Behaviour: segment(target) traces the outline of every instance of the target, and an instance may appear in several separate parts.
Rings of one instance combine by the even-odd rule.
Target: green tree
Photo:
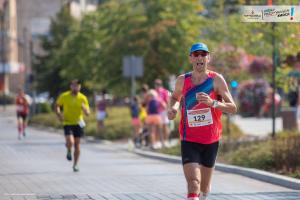
[[[152,83],[155,78],[159,77],[166,80],[171,73],[179,74],[187,64],[187,55],[188,49],[193,42],[197,41],[200,31],[198,27],[201,22],[201,17],[197,14],[202,8],[198,1],[186,2],[182,1],[175,4],[170,0],[145,1],[133,0],[123,1],[113,0],[106,3],[101,4],[97,12],[87,15],[82,21],[79,30],[67,38],[64,46],[60,54],[66,61],[72,54],[73,57],[60,73],[64,77],[70,76],[70,74],[80,76],[89,81],[91,87],[95,89],[103,87],[107,87],[119,94],[128,94],[129,82],[122,77],[122,60],[124,56],[129,55],[143,56],[144,60],[144,75],[140,82]],[[78,66],[74,70],[74,65]],[[71,52],[76,51],[76,54]]]
[[[63,46],[65,40],[72,31],[73,27],[76,23],[70,15],[69,7],[65,6],[57,15],[51,22],[50,31],[50,36],[42,36],[41,40],[42,42],[42,48],[46,51],[44,55],[35,56],[33,66],[36,76],[37,87],[38,91],[49,91],[51,96],[56,96],[60,91],[68,86],[68,81],[60,76],[61,71],[65,65],[60,58],[60,53],[59,49]]]
[[[226,77],[230,79],[249,77],[247,71],[237,63],[242,55],[249,54],[270,57],[272,56],[272,37],[274,33],[282,57],[296,54],[300,45],[299,37],[300,27],[294,23],[281,23],[276,26],[276,31],[272,32],[271,23],[243,23],[240,16],[236,11],[237,5],[243,5],[247,2],[243,0],[237,1],[233,0],[211,1],[204,0],[204,8],[198,0],[188,1],[157,0],[153,1],[139,0],[113,0],[102,2],[97,11],[87,15],[79,22],[75,21],[70,15],[67,8],[63,9],[52,22],[51,29],[51,37],[43,38],[43,46],[47,53],[44,57],[38,57],[35,67],[40,90],[50,90],[51,96],[55,96],[61,89],[66,87],[69,80],[75,78],[79,78],[83,80],[87,89],[96,90],[107,88],[115,93],[124,95],[129,94],[129,80],[122,77],[122,60],[124,56],[131,55],[142,56],[144,60],[144,76],[137,81],[150,84],[158,77],[166,81],[170,74],[177,74],[191,70],[188,61],[188,50],[191,44],[197,41],[201,41],[207,43],[212,51],[212,55],[215,59],[217,71],[224,72]],[[231,51],[225,51],[219,49],[223,46],[231,46]],[[212,15],[205,15],[207,11]]]

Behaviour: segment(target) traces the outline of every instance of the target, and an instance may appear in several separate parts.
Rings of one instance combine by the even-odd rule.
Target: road
[[[126,150],[126,145],[118,143],[84,142],[82,145],[82,155],[80,161],[80,172],[76,173],[72,172],[72,163],[65,160],[65,153],[64,140],[61,134],[42,129],[29,128],[27,138],[22,140],[17,140],[17,131],[14,113],[1,111],[0,116],[0,127],[1,127],[0,138],[0,200],[60,200],[64,199],[73,200],[102,200],[106,199],[113,200],[171,200],[169,199],[178,200],[185,199],[186,187],[181,165],[163,161],[141,157]],[[276,200],[283,199],[288,200],[299,199],[300,195],[300,191],[298,191],[274,185],[238,175],[216,171],[213,180],[210,200],[239,200],[243,199],[248,200]]]

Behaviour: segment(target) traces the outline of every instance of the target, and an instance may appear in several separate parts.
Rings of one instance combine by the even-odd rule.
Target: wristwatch
[[[210,107],[216,108],[218,105],[218,101],[217,100],[213,100],[212,106]]]

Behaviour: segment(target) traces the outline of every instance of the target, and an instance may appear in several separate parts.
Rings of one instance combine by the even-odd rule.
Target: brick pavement
[[[62,135],[51,133],[45,130],[31,129],[28,130],[28,137],[24,140],[18,141],[14,116],[1,112],[0,118],[0,200],[60,200],[64,199],[71,200],[102,200],[106,199],[113,200],[180,200],[185,199],[186,186],[182,170],[180,165],[151,159],[144,158],[126,151],[126,146],[120,144],[86,143],[82,144],[82,154],[80,162],[80,172],[75,174],[72,170],[72,164],[65,159],[65,155],[64,140]],[[283,199],[287,200],[300,199],[300,191],[297,191],[248,178],[238,175],[216,171],[214,176],[210,200],[239,200],[243,199],[248,200],[278,200]]]

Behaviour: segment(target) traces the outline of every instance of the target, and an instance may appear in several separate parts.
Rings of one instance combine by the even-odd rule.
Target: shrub
[[[269,142],[261,142],[263,143],[256,144],[252,144],[245,147],[241,147],[236,150],[229,153],[225,155],[223,159],[232,164],[246,167],[262,169],[267,170],[273,169],[275,163],[271,150],[271,143]]]
[[[107,111],[108,115],[104,122],[105,126],[105,130],[101,132],[96,134],[96,136],[102,139],[114,140],[118,139],[127,138],[131,137],[132,133],[131,121],[130,112],[128,107],[109,107]]]
[[[46,126],[46,127],[61,128],[62,126],[62,125],[58,119],[55,113],[51,112],[52,113],[43,113],[32,116],[29,121],[30,124]]]
[[[292,177],[299,178],[300,170],[299,171],[300,161],[300,153],[298,150],[300,147],[300,137],[299,133],[295,132],[289,132],[285,131],[277,134],[277,136],[274,140],[262,141],[258,143],[254,142],[243,143],[243,146],[237,147],[236,150],[228,152],[222,155],[221,160],[227,162],[231,164],[242,166],[274,171],[288,175]]]
[[[37,113],[50,113],[52,111],[51,104],[47,102],[43,102],[45,103],[40,103],[36,104],[36,109]]]
[[[260,77],[265,73],[270,73],[272,69],[272,59],[268,57],[262,56],[258,56],[256,57],[255,57],[251,64],[249,66],[249,72],[254,75],[256,76],[260,76]]]
[[[0,103],[1,105],[6,104],[14,104],[14,102],[15,100],[13,96],[0,94]]]
[[[239,109],[238,109],[240,114],[245,117],[254,116],[258,116],[261,109],[261,106],[264,104],[266,96],[267,96],[266,92],[269,87],[269,85],[266,80],[261,79],[257,79],[259,80],[249,80],[241,82],[238,93],[239,105]]]
[[[272,142],[272,153],[274,157],[275,161],[275,167],[277,170],[281,170],[286,172],[295,173],[297,169],[298,166],[300,166],[300,137],[299,133],[288,132],[284,132],[280,134],[279,134],[276,139]]]

